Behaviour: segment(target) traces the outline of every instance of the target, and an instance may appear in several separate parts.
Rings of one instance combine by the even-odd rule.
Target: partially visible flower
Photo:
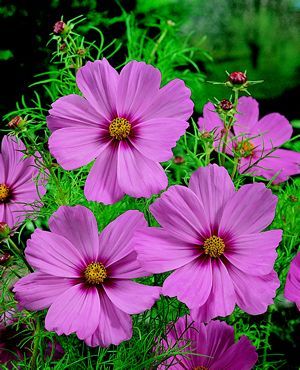
[[[52,134],[49,140],[49,147],[52,154],[64,169],[71,170],[88,164],[97,158],[87,178],[84,191],[86,199],[110,204],[119,201],[126,194],[135,197],[149,197],[168,187],[168,178],[159,162],[167,161],[173,157],[172,149],[178,140],[185,132],[188,126],[187,121],[193,112],[193,104],[190,98],[190,91],[181,80],[173,80],[160,89],[161,75],[159,70],[142,62],[133,61],[124,66],[119,74],[105,59],[89,62],[77,72],[77,85],[85,97],[73,94],[58,99],[52,106],[46,121]]]
[[[234,151],[240,158],[239,172],[251,174],[255,176],[261,176],[269,180],[276,177],[274,181],[275,184],[285,181],[291,176],[300,173],[300,153],[294,151],[282,149],[273,149],[282,145],[292,137],[292,127],[286,118],[278,113],[272,113],[265,116],[259,120],[258,102],[254,99],[250,97],[241,97],[238,102],[236,118],[233,128],[233,132],[229,133],[226,149],[226,153],[230,155],[234,155]],[[199,117],[198,124],[200,131],[205,129],[214,133],[216,150],[220,151],[222,147],[220,143],[222,137],[222,129],[224,129],[224,124],[211,102],[204,106],[203,113],[203,117]]]
[[[27,260],[37,270],[16,282],[13,290],[21,306],[31,310],[41,310],[49,307],[45,322],[46,330],[55,331],[58,335],[75,333],[90,346],[108,346],[112,343],[116,345],[132,337],[132,324],[130,314],[136,314],[151,308],[160,295],[160,288],[136,283],[130,280],[147,275],[138,263],[134,249],[133,235],[136,230],[146,228],[146,222],[142,213],[137,211],[128,211],[111,223],[98,236],[98,231],[96,219],[90,210],[82,206],[71,207],[63,206],[51,216],[49,221],[50,233],[39,229],[35,230],[27,244],[25,252]],[[44,249],[41,254],[41,244]]]
[[[62,21],[58,21],[54,24],[53,31],[54,33],[58,35],[59,35],[65,32],[67,27],[66,23],[65,23]]]
[[[12,228],[25,219],[26,213],[32,209],[28,204],[33,202],[39,200],[39,195],[42,196],[46,193],[45,184],[45,180],[39,179],[37,183],[33,180],[37,178],[39,171],[35,164],[34,157],[23,158],[24,156],[23,151],[26,149],[21,140],[17,140],[15,137],[3,136],[0,157],[0,221],[6,223],[11,228]]]
[[[284,292],[284,297],[290,301],[295,302],[299,310],[300,310],[300,251],[292,261],[290,267],[290,269],[288,273]]]
[[[255,347],[246,336],[243,336],[235,343],[234,328],[225,323],[217,320],[213,321],[206,325],[202,323],[193,322],[189,316],[185,316],[180,318],[171,329],[167,332],[166,339],[161,341],[161,345],[164,350],[172,349],[175,346],[181,348],[183,352],[192,352],[196,355],[188,354],[171,357],[158,366],[158,370],[168,369],[219,370],[223,369],[238,370],[249,370],[253,368],[258,358]]]
[[[244,185],[237,192],[224,166],[211,165],[200,168],[192,174],[188,188],[183,186],[173,185],[150,206],[151,212],[162,228],[151,227],[136,234],[136,249],[140,263],[145,270],[155,274],[175,270],[164,282],[162,293],[171,297],[175,296],[189,307],[194,320],[206,322],[218,316],[226,316],[232,313],[236,304],[247,313],[255,315],[264,313],[273,301],[279,281],[273,265],[277,255],[276,250],[282,236],[282,230],[263,231],[273,220],[277,201],[277,197],[261,183]]]
[[[8,122],[8,127],[11,129],[21,129],[26,124],[26,120],[22,119],[22,117],[18,116],[17,116],[10,120],[9,124]]]
[[[236,85],[241,85],[246,83],[247,81],[247,77],[245,73],[241,72],[233,72],[228,76],[228,80],[231,84]]]

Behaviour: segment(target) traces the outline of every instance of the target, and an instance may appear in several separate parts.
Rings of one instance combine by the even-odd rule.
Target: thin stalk
[[[19,248],[13,241],[10,237],[7,240],[7,245],[8,247],[13,253],[21,258],[27,267],[30,272],[32,272],[34,271],[30,265],[28,263],[24,255],[23,251],[19,249]]]

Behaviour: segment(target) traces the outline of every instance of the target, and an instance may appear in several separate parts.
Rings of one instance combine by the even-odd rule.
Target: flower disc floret
[[[107,273],[106,269],[102,263],[98,262],[94,262],[90,264],[89,264],[84,271],[84,275],[85,279],[88,284],[92,284],[94,285],[103,283],[106,278],[107,278]]]
[[[10,188],[6,185],[4,184],[0,184],[0,202],[1,202],[5,203],[4,202],[8,201],[9,198],[11,194]]]
[[[222,238],[214,235],[204,241],[203,247],[204,249],[204,253],[214,258],[220,257],[224,252],[225,248],[225,244]]]
[[[117,140],[121,140],[126,139],[129,135],[131,131],[131,125],[127,119],[119,117],[116,117],[110,124],[109,129],[109,133],[111,137],[117,139]]]

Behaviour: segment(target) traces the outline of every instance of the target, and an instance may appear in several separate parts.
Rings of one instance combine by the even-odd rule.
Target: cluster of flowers
[[[179,343],[202,356],[179,356],[167,360],[160,368],[229,369],[251,369],[257,360],[255,348],[245,336],[235,343],[233,328],[213,318],[230,315],[237,304],[245,312],[254,315],[264,313],[273,301],[279,282],[274,266],[276,250],[282,236],[281,230],[264,231],[274,218],[277,199],[263,183],[244,184],[237,192],[226,169],[215,164],[200,168],[192,174],[188,187],[177,185],[169,187],[149,208],[161,227],[149,227],[141,212],[129,210],[113,221],[99,234],[95,217],[90,210],[82,206],[61,206],[49,220],[49,231],[35,230],[25,249],[26,260],[35,270],[21,279],[12,287],[20,307],[30,310],[42,310],[49,307],[44,324],[47,330],[66,335],[74,333],[89,346],[106,346],[128,340],[132,334],[131,315],[150,309],[161,294],[171,297],[176,297],[190,309],[190,316],[182,318],[171,328],[161,346],[165,348]],[[165,189],[168,184],[168,179],[160,163],[170,159],[176,142],[186,131],[193,108],[189,90],[181,80],[174,80],[161,88],[161,76],[159,70],[142,62],[131,61],[119,73],[104,59],[88,63],[77,72],[77,84],[83,95],[67,95],[54,102],[47,118],[47,124],[52,133],[49,142],[49,150],[64,170],[74,170],[96,159],[86,180],[84,192],[88,200],[111,204],[121,200],[125,194],[135,197],[149,197]],[[221,133],[224,125],[213,105],[207,104],[204,109],[204,117],[199,119],[200,130],[208,130],[213,135],[216,151],[225,141],[227,154],[232,155],[238,150],[244,149],[239,168],[242,173],[251,168],[251,173],[271,178],[279,171],[278,182],[299,171],[299,155],[277,148],[273,153],[276,158],[266,157],[262,166],[248,164],[290,138],[292,130],[286,119],[278,114],[271,114],[258,121],[258,104],[253,98],[239,99],[233,133],[228,131],[228,146]],[[38,172],[32,157],[23,158],[26,149],[21,141],[8,137],[3,137],[0,161],[0,216],[2,232],[15,228],[24,220],[28,204],[38,200],[45,192],[45,182],[36,179]],[[300,256],[293,262],[286,287],[286,297],[300,304]],[[137,278],[174,270],[161,287],[144,285],[130,280]]]

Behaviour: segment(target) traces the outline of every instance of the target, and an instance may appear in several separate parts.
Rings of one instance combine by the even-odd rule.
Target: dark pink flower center
[[[7,202],[11,194],[10,188],[6,185],[4,184],[0,184],[0,202],[5,203],[3,202]]]
[[[117,117],[111,121],[109,128],[109,133],[111,137],[115,139],[120,140],[126,139],[129,135],[131,131],[131,126],[130,122],[126,119],[121,117]]]
[[[107,277],[107,272],[105,267],[102,263],[98,262],[92,262],[85,268],[84,273],[84,277],[87,283],[90,284],[100,284],[104,282],[104,281]]]
[[[214,258],[220,257],[224,252],[225,248],[225,244],[222,238],[214,235],[205,240],[203,245],[204,253]]]

